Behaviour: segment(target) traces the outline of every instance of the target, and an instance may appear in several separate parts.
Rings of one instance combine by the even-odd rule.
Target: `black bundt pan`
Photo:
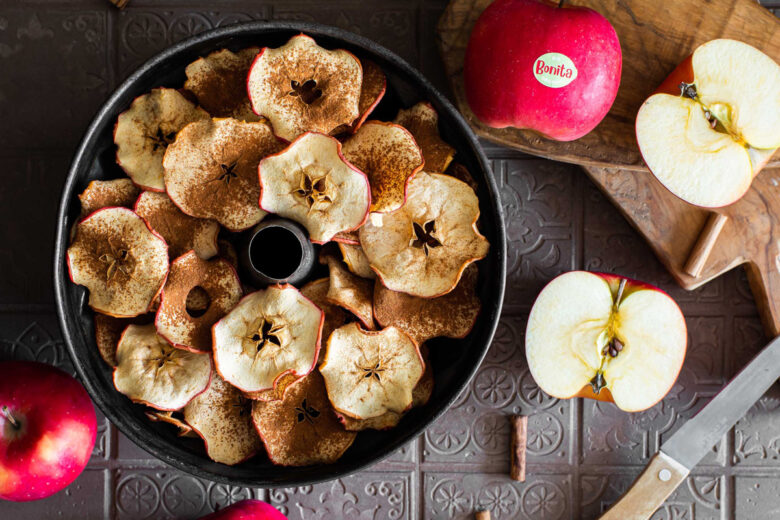
[[[499,320],[505,285],[506,248],[500,197],[487,160],[471,130],[453,105],[416,70],[394,53],[368,39],[340,29],[316,24],[289,22],[252,22],[216,29],[178,43],[146,62],[117,89],[100,110],[81,141],[64,186],[58,217],[54,266],[54,279],[57,309],[63,333],[73,364],[92,398],[105,415],[127,437],[154,456],[176,468],[205,479],[238,486],[263,487],[285,487],[309,484],[341,477],[375,464],[419,435],[447,410],[470,381],[488,350]],[[440,128],[444,139],[457,149],[456,160],[465,165],[477,181],[481,212],[480,228],[492,245],[488,257],[480,262],[479,292],[482,302],[482,311],[472,332],[463,340],[438,339],[429,342],[435,381],[434,393],[427,405],[411,410],[395,429],[361,432],[353,446],[335,464],[304,467],[281,467],[272,465],[264,454],[233,467],[213,462],[206,455],[200,439],[180,439],[169,425],[150,422],[144,415],[144,407],[133,403],[113,388],[111,369],[102,361],[95,346],[92,312],[86,304],[86,290],[69,281],[65,258],[69,231],[79,214],[78,195],[91,180],[116,178],[125,175],[116,163],[112,132],[117,116],[128,108],[134,98],[160,86],[179,88],[184,84],[186,64],[221,48],[236,50],[251,46],[281,47],[291,36],[302,32],[314,37],[325,48],[344,48],[381,66],[388,78],[386,95],[371,117],[390,121],[398,110],[422,100],[431,102],[440,115]]]

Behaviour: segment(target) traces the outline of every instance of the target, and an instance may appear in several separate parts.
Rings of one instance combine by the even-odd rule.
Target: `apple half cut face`
[[[116,160],[136,185],[144,189],[162,192],[165,188],[163,173],[163,158],[167,148],[176,139],[177,133],[189,123],[208,118],[209,114],[189,101],[175,89],[159,88],[137,98],[132,103],[130,109],[119,115],[114,132],[114,141],[117,147]]]
[[[377,417],[366,419],[357,419],[344,415],[339,414],[339,418],[347,431],[360,431],[368,429],[383,430],[392,428],[397,426],[404,414],[389,411]],[[434,383],[433,375],[433,371],[428,359],[427,346],[421,345],[420,350],[425,365],[425,369],[420,380],[414,388],[412,392],[412,408],[422,406],[426,404],[432,395]]]
[[[121,207],[132,208],[141,191],[129,178],[121,178],[110,180],[94,180],[89,183],[84,191],[78,195],[81,207],[81,216],[84,217],[99,209],[106,207]]]
[[[361,95],[362,75],[361,65],[357,58],[345,50],[328,50],[318,46],[311,37],[301,34],[291,38],[284,46],[274,49],[264,47],[251,66],[247,80],[247,88],[254,112],[267,118],[278,136],[290,142],[307,131],[329,134],[342,125],[349,125],[360,116],[359,100]]]
[[[780,66],[765,54],[747,44],[733,40],[717,39],[699,46],[690,58],[678,67],[661,87],[662,91],[648,98],[638,112],[636,123],[637,141],[643,157],[651,171],[666,188],[685,201],[701,207],[721,207],[732,203],[742,197],[772,151],[780,146]],[[678,90],[672,94],[672,82]]]
[[[564,399],[579,396],[614,402],[621,410],[633,412],[648,409],[662,399],[672,387],[683,364],[687,343],[686,323],[679,307],[666,293],[650,285],[612,275],[575,271],[558,276],[544,288],[533,305],[528,321],[525,344],[527,361],[532,375],[541,389],[552,396]]]
[[[423,155],[411,133],[400,125],[373,120],[365,123],[343,144],[343,152],[346,159],[367,175],[371,190],[371,211],[385,213],[400,208],[406,199],[408,183],[423,166]]]
[[[326,296],[326,300],[347,310],[360,320],[364,327],[370,330],[375,328],[373,317],[373,303],[374,281],[362,278],[349,272],[345,265],[333,255],[326,254],[322,259],[329,269],[329,286]]]
[[[455,149],[441,139],[438,128],[438,114],[432,105],[427,102],[420,102],[408,109],[400,109],[393,123],[401,125],[411,133],[421,149],[425,164],[425,171],[430,172],[441,173],[445,171],[450,163],[455,153]]]
[[[171,270],[161,295],[161,302],[155,318],[155,325],[159,334],[176,347],[195,352],[208,352],[212,350],[211,326],[236,306],[242,296],[242,288],[236,271],[226,260],[219,258],[207,261],[199,258],[193,250],[171,262]],[[196,303],[204,294],[207,301],[205,309]],[[188,310],[188,297],[194,291],[201,294],[196,297],[190,297],[190,306]]]
[[[327,296],[330,285],[330,278],[321,278],[310,282],[301,288],[301,294],[313,302],[324,313],[324,318],[321,336],[321,345],[325,344],[333,331],[345,324],[349,321],[349,316],[347,312],[339,306],[332,303],[327,300]],[[318,365],[324,356],[324,350],[321,346],[318,357]]]
[[[192,399],[206,389],[210,381],[212,369],[210,355],[190,352],[175,348],[157,334],[154,325],[129,325],[123,333],[117,348],[117,364],[113,376],[114,384],[117,390],[135,402],[145,404],[156,409],[166,411],[178,410],[186,405]]]
[[[481,303],[476,294],[478,271],[476,264],[471,264],[465,271],[456,288],[447,294],[437,298],[421,298],[388,289],[379,283],[375,284],[373,298],[374,316],[381,327],[395,326],[407,333],[417,344],[422,344],[430,339],[437,337],[464,338],[472,329],[480,312]]]
[[[362,278],[371,279],[375,279],[376,275],[370,266],[368,259],[363,251],[362,247],[358,244],[350,244],[339,242],[338,246],[341,252],[343,260],[350,272]]]
[[[254,426],[251,416],[252,403],[237,389],[223,380],[218,374],[214,374],[208,387],[205,391],[192,399],[184,408],[183,412],[185,420],[204,441],[208,457],[217,462],[229,465],[237,464],[254,456],[263,448]]]
[[[223,379],[251,397],[275,389],[279,384],[283,376],[291,374],[297,379],[309,373],[315,366],[319,349],[323,317],[322,311],[291,285],[277,285],[246,295],[236,307],[213,327],[214,358],[217,370]]]
[[[341,143],[334,138],[322,134],[307,132],[299,137],[284,150],[261,161],[258,170],[261,188],[260,207],[264,210],[298,222],[306,228],[313,243],[324,243],[330,241],[337,233],[358,228],[366,221],[371,199],[369,183],[365,175],[346,162],[341,152]]]
[[[412,405],[412,392],[423,374],[424,364],[417,346],[412,339],[398,328],[391,327],[378,331],[365,331],[354,322],[335,329],[328,341],[325,357],[320,369],[325,381],[329,398],[334,408],[339,414],[358,419],[367,419],[380,416],[388,412],[403,413]]]
[[[259,48],[251,47],[235,53],[227,49],[218,50],[189,64],[184,71],[187,77],[183,87],[194,94],[200,106],[206,110],[213,117],[229,117],[249,122],[258,121],[262,119],[253,112],[247,93],[246,80],[251,65],[259,52]]]
[[[280,150],[282,146],[266,122],[245,122],[230,118],[220,119],[207,119],[189,125],[180,132],[175,143],[169,146],[163,161],[165,186],[169,196],[184,213],[193,217],[216,220],[230,231],[241,231],[258,223],[266,215],[256,204],[261,191],[257,179],[257,166],[261,159]]]
[[[146,191],[138,197],[133,210],[148,223],[150,227],[163,237],[168,245],[170,258],[175,259],[192,249],[200,258],[209,259],[218,253],[217,238],[219,231],[219,226],[215,221],[192,217],[183,213],[171,200],[166,194]]]
[[[168,251],[164,239],[151,230],[142,218],[129,209],[116,207],[99,209],[78,223],[73,241],[67,251],[67,261],[70,277],[73,282],[89,289],[89,305],[95,311],[117,317],[134,317],[147,312],[160,291],[168,273]]]
[[[421,172],[410,181],[407,201],[399,210],[383,215],[382,226],[377,226],[370,220],[360,229],[360,242],[373,270],[388,289],[426,298],[441,296],[453,290],[457,285],[465,268],[471,263],[487,256],[489,242],[476,230],[476,222],[479,216],[479,202],[473,190],[463,182],[449,175]]]
[[[337,461],[352,444],[356,436],[356,433],[346,431],[336,416],[327,395],[322,375],[316,370],[291,385],[283,399],[272,401],[254,401],[252,411],[252,418],[272,463],[284,466],[303,466],[317,464],[329,464]]]

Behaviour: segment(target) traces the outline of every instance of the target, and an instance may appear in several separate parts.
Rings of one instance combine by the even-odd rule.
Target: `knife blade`
[[[662,444],[659,451],[625,494],[602,516],[600,520],[645,520],[651,517],[688,474],[722,437],[780,377],[780,336],[773,340],[720,391],[705,407]]]

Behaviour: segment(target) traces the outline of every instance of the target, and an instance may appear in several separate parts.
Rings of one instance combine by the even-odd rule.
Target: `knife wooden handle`
[[[689,470],[662,452],[658,452],[650,461],[646,468],[623,496],[605,513],[599,518],[602,520],[647,520],[688,475]]]

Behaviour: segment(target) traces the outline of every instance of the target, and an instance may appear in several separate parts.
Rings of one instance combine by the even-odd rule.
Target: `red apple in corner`
[[[687,331],[684,318],[678,306],[666,293],[651,285],[614,275],[573,270],[557,277],[544,288],[535,302],[529,316],[526,334],[526,354],[530,372],[541,389],[557,398],[585,397],[613,402],[622,410],[634,412],[649,408],[662,399],[672,387],[683,364],[687,345]]]
[[[561,141],[571,141],[588,133],[605,117],[615,99],[620,81],[622,58],[618,37],[612,25],[596,11],[581,7],[558,7],[558,3],[535,0],[496,0],[481,14],[472,31],[465,56],[464,78],[467,100],[476,117],[488,126],[501,128],[509,126],[534,130],[546,137]]]
[[[25,501],[41,499],[60,491],[76,479],[88,462],[95,442],[97,425],[93,404],[81,384],[68,374],[54,367],[40,363],[20,361],[0,362],[0,500]]]
[[[224,509],[201,518],[200,520],[287,520],[287,518],[274,507],[262,501],[249,499],[234,504]]]

